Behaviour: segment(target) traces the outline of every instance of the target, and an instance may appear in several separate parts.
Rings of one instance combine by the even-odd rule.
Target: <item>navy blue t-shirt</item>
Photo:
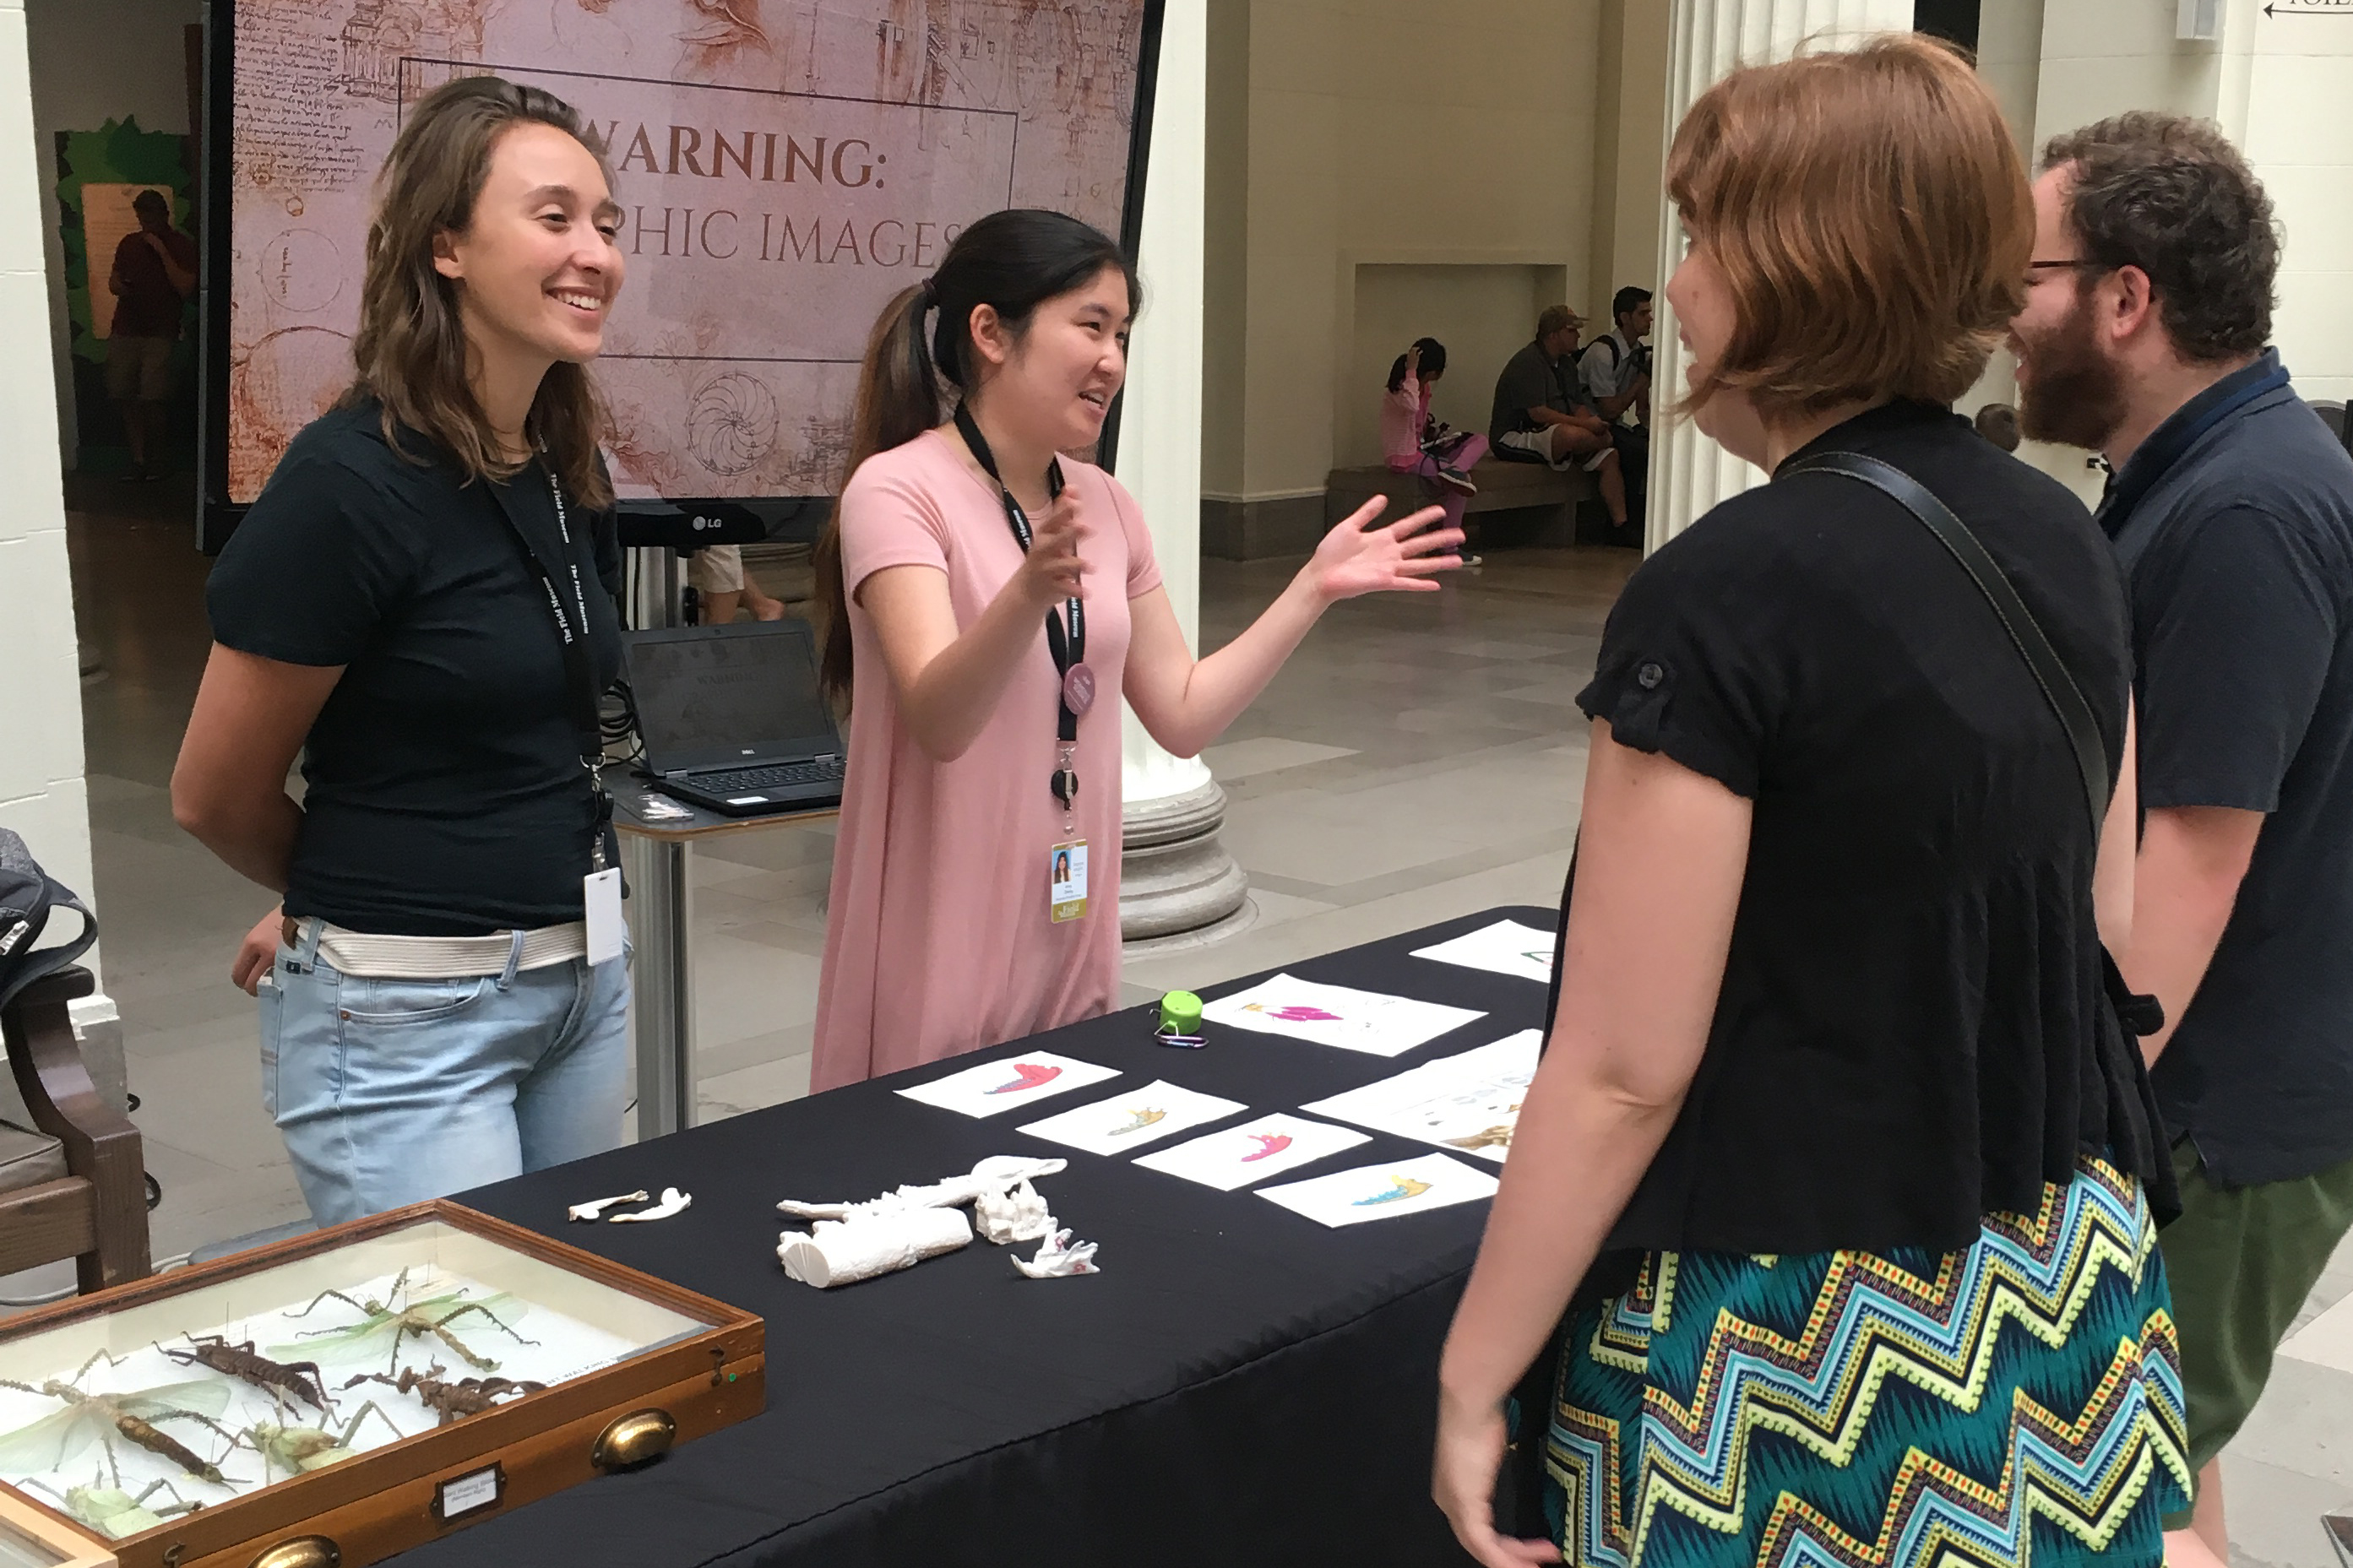
[[[306,740],[301,767],[307,788],[284,910],[366,932],[466,936],[580,920],[598,815],[567,697],[561,641],[544,588],[514,530],[522,527],[550,563],[563,560],[554,496],[536,462],[508,484],[468,483],[422,435],[403,431],[404,458],[385,441],[379,406],[372,402],[328,414],[299,433],[214,567],[206,595],[215,638],[225,647],[288,664],[344,667]],[[600,691],[618,675],[621,637],[612,598],[620,576],[616,516],[568,508],[569,531],[586,591],[590,646]]]
[[[2128,578],[2138,711],[2140,801],[2144,808],[2223,806],[2266,814],[2249,869],[2209,971],[2151,1075],[2172,1135],[2190,1137],[2215,1181],[2235,1186],[2305,1177],[2353,1158],[2353,460],[2295,392],[2279,384],[2239,405],[2166,465],[2183,435],[2252,389],[2280,376],[2277,354],[2269,352],[2178,410],[2125,464],[2100,514]]]

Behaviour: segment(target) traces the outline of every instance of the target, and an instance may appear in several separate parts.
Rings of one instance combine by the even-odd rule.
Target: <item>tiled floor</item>
[[[1250,875],[1255,921],[1234,937],[1209,947],[1130,960],[1125,975],[1130,1000],[1220,980],[1501,903],[1556,901],[1575,831],[1586,742],[1572,700],[1589,672],[1603,617],[1633,558],[1625,552],[1506,551],[1437,595],[1338,605],[1257,704],[1207,756],[1230,799],[1224,840]],[[185,495],[104,483],[76,488],[70,531],[81,634],[102,651],[106,672],[83,687],[106,988],[120,1005],[138,1119],[166,1200],[154,1215],[156,1253],[164,1257],[301,1217],[302,1211],[274,1131],[260,1111],[249,1003],[226,978],[235,942],[271,900],[223,868],[173,826],[164,788],[207,643],[200,605],[205,564],[191,548]],[[741,836],[695,854],[693,885],[702,1114],[720,1117],[804,1094],[831,831],[812,826]],[[2315,1291],[2264,1403],[2226,1461],[2240,1568],[2338,1568],[2316,1521],[2324,1510],[2353,1506],[2353,1245]],[[1233,636],[1288,577],[1284,564],[1204,563],[1202,636],[1212,647]]]

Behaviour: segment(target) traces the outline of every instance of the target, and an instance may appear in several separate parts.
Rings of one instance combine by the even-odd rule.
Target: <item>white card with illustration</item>
[[[1282,973],[1249,989],[1207,1003],[1202,1013],[1206,1023],[1282,1035],[1384,1058],[1398,1056],[1486,1015],[1481,1012],[1345,987],[1315,984]]]
[[[1119,1071],[1042,1050],[996,1059],[925,1083],[895,1091],[902,1097],[970,1117],[986,1118],[1120,1076]]]
[[[1203,1136],[1138,1159],[1135,1164],[1223,1191],[1232,1191],[1370,1142],[1366,1133],[1285,1114],[1274,1114]]]
[[[1517,1117],[1539,1061],[1540,1034],[1532,1028],[1483,1047],[1419,1066],[1392,1078],[1303,1106],[1303,1110],[1345,1122],[1458,1151],[1501,1164],[1508,1155]]]
[[[1466,1165],[1448,1154],[1435,1153],[1413,1160],[1369,1165],[1331,1175],[1259,1190],[1258,1195],[1327,1226],[1338,1227],[1490,1198],[1500,1184],[1493,1175]]]
[[[1157,1081],[1137,1089],[1021,1126],[1018,1131],[1098,1154],[1115,1155],[1174,1134],[1247,1110],[1245,1104]]]
[[[1548,984],[1552,978],[1556,935],[1514,921],[1504,920],[1448,941],[1413,951],[1414,957]]]

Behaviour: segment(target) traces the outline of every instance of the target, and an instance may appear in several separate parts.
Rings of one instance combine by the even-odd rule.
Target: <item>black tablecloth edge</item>
[[[1388,1297],[1350,1318],[1300,1339],[1283,1342],[1248,1362],[1237,1363],[1198,1383],[1097,1412],[1082,1419],[1038,1430],[905,1476],[761,1536],[729,1552],[699,1561],[692,1568],[722,1568],[730,1563],[758,1562],[759,1549],[781,1538],[820,1527],[825,1521],[923,1480],[987,1465],[994,1457],[1060,1436],[1106,1425],[1130,1414],[1176,1404],[1253,1373],[1271,1361],[1306,1351],[1356,1330],[1371,1319],[1409,1308],[1437,1290],[1459,1291],[1471,1270],[1468,1262],[1461,1268],[1436,1278],[1399,1296]],[[1433,1451],[1437,1393],[1433,1369],[1424,1424],[1433,1445],[1420,1449],[1425,1472]],[[1118,1550],[1132,1554],[1134,1542],[1123,1542]],[[1438,1509],[1434,1500],[1430,1505],[1434,1516]]]

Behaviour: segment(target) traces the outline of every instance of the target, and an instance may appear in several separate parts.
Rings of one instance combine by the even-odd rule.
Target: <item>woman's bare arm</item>
[[[178,824],[235,870],[275,892],[285,892],[302,809],[285,793],[286,777],[323,704],[343,673],[343,668],[297,665],[260,658],[215,644],[211,651],[171,782],[174,816]]]

